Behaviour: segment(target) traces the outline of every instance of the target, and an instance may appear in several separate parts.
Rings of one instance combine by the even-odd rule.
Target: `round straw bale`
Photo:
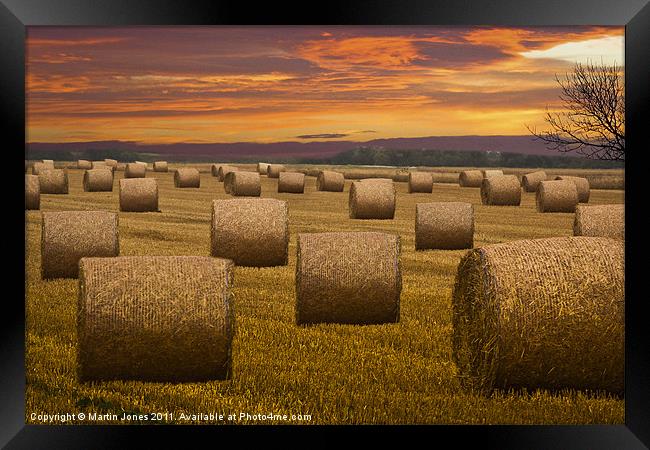
[[[352,182],[349,194],[349,217],[353,219],[394,219],[396,204],[396,194],[394,185],[392,180],[378,179],[370,180],[366,180]]]
[[[114,171],[118,164],[118,161],[114,159],[112,159],[106,158],[108,159],[104,159],[105,164],[110,167],[113,168]]]
[[[455,173],[451,172],[432,172],[431,175],[432,175],[433,183],[456,183],[459,179],[459,175]]]
[[[153,168],[154,172],[168,172],[168,163],[165,161],[155,161],[153,164]]]
[[[263,175],[267,175],[268,171],[268,168],[269,164],[267,163],[258,162],[257,166],[257,170],[259,174]]]
[[[36,210],[40,209],[40,187],[39,176],[26,174],[25,177],[25,210]]]
[[[467,170],[465,171],[461,171],[459,177],[459,185],[462,187],[481,187],[482,181],[484,177],[480,170]]]
[[[39,175],[40,190],[41,194],[68,194],[68,175],[66,170],[62,169],[51,169],[42,171]]]
[[[233,177],[235,172],[228,172],[224,177],[223,181],[224,191],[228,194],[232,193],[231,192]]]
[[[84,172],[83,183],[83,189],[87,192],[97,192],[101,191],[106,192],[113,190],[113,173],[109,166],[102,168],[87,170]]]
[[[303,173],[291,172],[280,172],[278,179],[278,193],[304,193],[305,176]]]
[[[211,173],[213,177],[217,177],[218,175],[218,173],[219,165],[215,164],[212,164],[211,167]]]
[[[577,205],[574,223],[574,236],[597,236],[625,240],[625,204],[610,204],[608,205]]]
[[[408,177],[408,193],[415,193],[419,192],[426,193],[431,193],[433,188],[433,178],[430,172],[409,172]]]
[[[197,168],[178,168],[174,173],[174,183],[175,187],[180,188],[200,188],[200,174]]]
[[[232,378],[232,344],[235,322],[232,298],[233,265],[231,261],[216,258],[192,256],[130,256],[113,258],[85,258],[81,259],[77,316],[77,376],[80,381],[99,380],[131,380],[177,382],[203,381]]]
[[[126,165],[125,163],[121,163],[117,162],[119,163],[115,166],[115,171],[125,171],[126,167]]]
[[[124,177],[127,178],[144,178],[146,175],[146,165],[141,164],[137,163],[129,163],[126,165]]]
[[[105,161],[93,161],[91,162],[92,166],[92,170],[93,169],[109,168],[112,169],[112,167],[108,166]]]
[[[134,179],[119,179],[119,198],[121,211],[130,212],[158,211],[158,187],[156,178],[138,178]]]
[[[399,260],[400,252],[400,239],[398,235],[374,232],[331,232],[327,233],[302,233],[298,235],[296,274],[296,324],[323,323],[368,324],[391,323],[399,322],[400,311],[401,273]]]
[[[43,159],[42,162],[43,164],[52,165],[50,166],[54,167],[54,160],[50,159]]]
[[[452,297],[453,355],[463,384],[487,393],[494,389],[529,388],[607,390],[618,394],[624,391],[624,245],[622,241],[596,237],[561,237],[510,242],[470,250],[462,259],[459,265]]]
[[[566,176],[558,176],[554,179],[559,180],[565,180],[572,181],[576,186],[577,191],[578,195],[578,203],[588,203],[590,195],[590,187],[589,182],[586,178],[582,177]]]
[[[211,225],[211,252],[212,256],[224,258],[233,260],[236,265],[257,267],[276,266],[286,265],[288,260],[288,250],[289,236],[287,202],[274,199],[260,198],[240,198],[234,199],[213,201]]]
[[[261,194],[261,183],[260,174],[256,172],[240,171],[234,171],[226,174],[224,181],[224,186],[225,192],[234,196],[250,196],[259,197]]]
[[[323,170],[318,173],[316,183],[317,190],[320,191],[343,192],[345,183],[345,179],[343,174],[338,172]]]
[[[218,181],[219,181],[223,182],[225,180],[225,176],[230,172],[238,171],[238,168],[231,166],[226,165],[222,165],[218,167],[217,173]]]
[[[54,164],[39,162],[35,162],[32,166],[32,174],[35,175],[40,175],[43,171],[48,170],[53,170],[55,169]]]
[[[480,191],[482,204],[487,205],[518,206],[521,201],[521,188],[519,180],[515,175],[502,175],[500,176],[491,176],[483,179]]]
[[[548,212],[574,212],[578,201],[578,194],[575,184],[566,180],[559,180],[555,181],[540,181],[536,193],[536,206],[538,211],[543,213]]]
[[[285,171],[286,170],[284,166],[279,164],[269,164],[267,167],[267,176],[270,178],[279,178],[280,173]]]
[[[394,186],[394,182],[393,179],[389,178],[367,178],[359,180],[359,182],[364,182],[369,183],[376,182],[388,184]]]
[[[523,175],[522,180],[522,186],[526,192],[536,192],[538,186],[541,181],[545,181],[547,178],[547,174],[543,171],[537,171]]]
[[[104,211],[57,211],[57,212],[42,212],[41,259],[41,273],[43,279],[56,278],[77,278],[80,258],[88,256],[103,257],[119,256],[118,219],[117,213]]]
[[[428,249],[464,249],[473,247],[474,223],[474,211],[472,203],[456,202],[433,202],[416,204],[415,235],[415,250]]]
[[[92,164],[90,161],[86,160],[78,160],[77,163],[77,168],[83,170],[88,170],[92,169]]]
[[[483,170],[481,171],[484,178],[486,178],[498,176],[503,176],[504,174],[502,170],[492,170],[486,169],[488,170]]]

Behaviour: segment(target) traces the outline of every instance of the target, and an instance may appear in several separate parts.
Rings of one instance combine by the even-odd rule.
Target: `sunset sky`
[[[406,27],[315,26],[311,27],[206,27],[29,27],[27,37],[27,142],[62,142],[116,140],[156,143],[260,142],[334,140],[365,141],[378,138],[468,135],[527,135],[525,124],[543,126],[544,107],[558,108],[558,88],[553,75],[570,71],[575,60],[624,64],[624,27],[553,27],[517,28],[420,26]]]

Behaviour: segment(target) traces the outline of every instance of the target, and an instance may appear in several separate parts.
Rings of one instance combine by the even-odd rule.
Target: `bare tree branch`
[[[538,132],[536,128],[525,125],[530,133],[547,144],[549,149],[561,152],[574,152],[592,159],[615,160],[625,160],[625,106],[622,67],[617,65],[607,66],[603,64],[597,65],[590,62],[584,64],[576,63],[572,72],[565,74],[562,79],[556,74],[555,79],[561,89],[560,99],[564,104],[565,112],[551,112],[547,106],[545,121],[552,130]]]

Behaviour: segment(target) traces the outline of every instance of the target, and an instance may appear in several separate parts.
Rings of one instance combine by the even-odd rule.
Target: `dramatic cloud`
[[[310,134],[296,136],[296,138],[303,139],[329,139],[340,138],[349,136],[349,134],[339,133],[325,133],[321,134],[314,134],[308,135]]]
[[[96,140],[124,140],[153,143],[305,140],[360,139],[470,134],[525,134],[524,124],[542,125],[545,106],[559,107],[555,75],[570,71],[574,62],[588,60],[623,63],[623,27],[498,27],[380,26],[204,27],[29,27],[27,33],[27,140],[49,142]]]

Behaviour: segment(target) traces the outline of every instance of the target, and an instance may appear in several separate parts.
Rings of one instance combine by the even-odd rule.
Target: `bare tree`
[[[592,159],[611,160],[625,160],[625,112],[624,89],[622,78],[622,67],[613,64],[612,66],[598,65],[589,62],[585,64],[576,63],[572,73],[567,74],[561,79],[556,74],[555,78],[562,91],[559,97],[565,107],[565,112],[551,112],[547,105],[545,119],[552,130],[539,132],[527,125],[528,130],[537,138],[548,144],[548,148],[562,152],[575,152]]]

